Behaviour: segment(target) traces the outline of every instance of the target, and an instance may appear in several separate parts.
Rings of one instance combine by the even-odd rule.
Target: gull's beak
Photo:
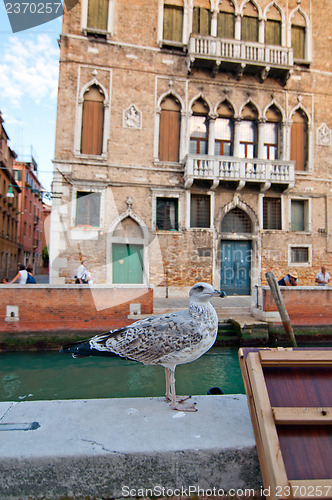
[[[227,296],[225,292],[224,291],[216,290],[216,289],[210,294],[212,298],[213,297],[222,297],[222,298]]]

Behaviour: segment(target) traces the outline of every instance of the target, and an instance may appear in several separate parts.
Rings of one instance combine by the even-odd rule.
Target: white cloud
[[[27,98],[39,105],[42,101],[56,100],[58,83],[59,50],[48,34],[42,33],[35,36],[32,35],[24,39],[13,36],[10,37],[8,42],[5,46],[1,64],[0,65],[0,90],[3,100],[10,101],[12,106],[19,107],[22,100]]]

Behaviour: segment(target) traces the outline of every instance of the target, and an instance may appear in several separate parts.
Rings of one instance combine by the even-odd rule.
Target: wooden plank
[[[298,425],[306,425],[310,424],[317,425],[332,425],[332,408],[328,407],[324,408],[310,407],[302,408],[304,407],[274,407],[272,409],[275,421],[276,424],[281,425],[295,424]]]
[[[263,366],[321,366],[319,367],[332,365],[332,351],[330,350],[322,351],[310,350],[304,349],[306,350],[263,350],[259,351],[261,362]]]
[[[332,498],[332,479],[322,480],[293,480],[289,481],[290,491],[291,495],[287,495],[288,497],[293,498],[302,498],[300,499],[309,498],[316,498],[320,497],[324,499]]]
[[[247,357],[248,376],[250,381],[251,386],[256,409],[256,416],[262,441],[266,463],[266,470],[268,478],[268,483],[271,488],[271,498],[276,498],[276,491],[277,487],[284,487],[288,485],[288,480],[282,456],[278,437],[274,421],[274,418],[268,395],[260,360],[259,353],[249,353]]]

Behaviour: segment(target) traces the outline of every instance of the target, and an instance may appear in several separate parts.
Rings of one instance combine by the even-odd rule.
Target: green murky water
[[[165,384],[164,369],[159,366],[147,366],[118,358],[91,357],[78,359],[74,359],[69,355],[51,352],[0,353],[0,401],[44,400],[63,399],[85,399],[119,397],[136,397],[161,396],[165,394]],[[216,386],[222,389],[225,394],[244,394],[244,388],[236,348],[213,348],[198,360],[189,364],[178,366],[176,370],[176,389],[178,394],[202,395],[207,394],[208,389]]]

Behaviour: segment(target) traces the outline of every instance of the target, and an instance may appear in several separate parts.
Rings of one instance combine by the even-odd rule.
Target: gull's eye
[[[200,285],[196,287],[195,290],[201,292],[204,290],[204,287]]]

